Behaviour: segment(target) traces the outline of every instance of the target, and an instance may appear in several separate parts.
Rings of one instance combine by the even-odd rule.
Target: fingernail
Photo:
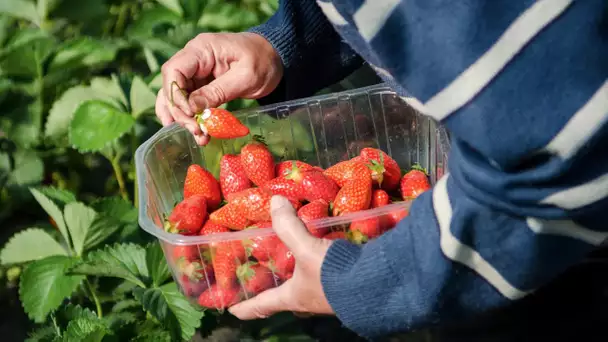
[[[273,196],[271,199],[271,210],[276,210],[288,205],[292,205],[291,204],[285,197],[276,195],[278,196]]]

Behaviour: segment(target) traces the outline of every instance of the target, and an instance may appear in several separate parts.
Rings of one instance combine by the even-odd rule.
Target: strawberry
[[[302,193],[299,199],[303,199],[311,202],[317,199],[324,199],[329,202],[329,201],[333,200],[339,189],[338,185],[333,181],[325,176],[322,171],[315,170],[303,171],[294,163],[291,171],[285,178],[290,179],[301,186]]]
[[[231,232],[231,230],[225,226],[216,223],[211,220],[210,220],[205,223],[205,224],[201,230],[200,229],[199,235],[209,235],[219,233]]]
[[[347,233],[343,231],[333,231],[322,237],[325,239],[334,240],[341,239],[348,240]]]
[[[417,197],[424,192],[432,188],[431,187],[426,171],[418,165],[413,165],[412,170],[406,173],[401,180],[400,184],[400,188],[403,200],[409,200],[413,199]]]
[[[381,235],[384,231],[381,225],[380,219],[376,217],[370,218],[356,221],[351,224],[349,229],[351,233],[360,232],[360,236],[353,234],[353,241],[361,243],[366,242],[370,239],[376,238]]]
[[[390,202],[390,198],[386,191],[385,191],[381,189],[374,189],[372,193],[371,208],[376,208],[384,206],[389,204]]]
[[[300,184],[297,183],[293,180],[287,178],[283,176],[280,176],[269,181],[264,184],[263,188],[268,190],[274,195],[281,195],[288,198],[300,200],[303,200],[303,190]]]
[[[389,192],[397,189],[401,175],[401,170],[397,162],[384,152],[378,149],[368,147],[361,150],[360,156],[368,162],[371,166],[373,179],[381,186],[381,188]]]
[[[183,260],[177,264],[178,270],[182,273],[179,279],[179,282],[185,295],[188,296],[194,296],[199,294],[209,287],[209,284],[214,283],[214,274],[212,266],[204,263],[199,259],[189,262]]]
[[[285,244],[281,242],[277,246],[272,256],[272,259],[267,261],[262,261],[259,263],[268,268],[277,276],[284,281],[291,278],[293,276],[293,272],[295,268],[295,259],[292,253]]]
[[[258,236],[248,239],[244,240],[243,243],[248,253],[259,261],[266,261],[270,259],[272,254],[276,249],[278,244],[282,244],[281,240],[275,235],[265,235],[263,236]],[[271,222],[262,222],[248,227],[248,229],[265,228],[273,226]]]
[[[301,161],[293,160],[286,160],[288,161],[283,161],[276,164],[276,177],[286,176],[290,174],[294,167],[294,162],[296,167],[302,172],[309,171],[318,169],[318,168],[307,163]]]
[[[400,221],[408,215],[408,210],[404,208],[402,209],[397,209],[393,210],[384,216],[381,221],[382,227],[385,230],[389,230],[395,227],[399,221]]]
[[[218,284],[214,284],[202,293],[200,295],[198,299],[198,304],[203,307],[222,310],[236,304],[242,300],[242,293],[239,287],[236,285],[226,288],[221,288]]]
[[[213,253],[214,257],[212,262],[217,284],[223,288],[228,288],[234,285],[237,279],[236,272],[238,266],[247,261],[247,254],[241,242],[242,241],[231,241],[219,243],[216,245]]]
[[[256,136],[254,141],[249,143],[243,147],[240,153],[242,165],[248,178],[257,186],[263,186],[265,182],[269,181],[275,177],[275,166],[273,157],[271,153],[263,142],[261,138]]]
[[[204,291],[209,288],[209,284],[204,280],[191,280],[187,275],[183,275],[179,277],[179,284],[183,292],[186,297],[194,297],[200,295]]]
[[[251,221],[271,221],[270,212],[270,200],[272,195],[269,191],[262,188],[250,188],[235,194],[231,197],[231,201],[229,204],[235,208],[235,212],[247,219]]]
[[[197,234],[207,219],[207,201],[203,195],[194,195],[185,199],[174,207],[171,214],[168,218],[164,225],[164,228],[167,232],[186,235],[192,235]]]
[[[231,194],[244,190],[251,187],[251,182],[247,176],[242,165],[240,155],[225,154],[220,161],[220,186],[222,194],[226,199]]]
[[[247,227],[250,223],[250,221],[240,213],[237,209],[235,205],[228,203],[219,209],[210,214],[209,220],[214,223],[218,225],[224,226],[234,230],[241,230]]]
[[[225,109],[217,108],[208,108],[201,113],[196,115],[195,118],[202,131],[207,133],[210,136],[214,138],[225,139],[231,139],[245,136],[249,134],[249,129],[244,125],[231,113]]]
[[[337,216],[352,212],[369,209],[371,201],[372,183],[371,179],[363,178],[348,181],[343,188],[337,194],[333,203],[333,215]]]
[[[318,228],[308,222],[318,219],[323,218],[328,216],[329,203],[323,199],[319,199],[309,203],[300,208],[297,213],[298,217],[304,222],[307,228],[312,235],[319,238],[327,233],[327,228]]]
[[[264,266],[257,263],[248,262],[238,267],[237,274],[243,288],[248,294],[255,295],[260,293],[275,286],[275,279],[271,270]]]
[[[342,187],[349,181],[361,177],[365,177],[372,178],[372,171],[363,161],[359,160],[348,160],[337,163],[324,171],[324,175],[329,178],[336,182],[338,186]]]
[[[207,210],[212,211],[219,207],[221,200],[220,186],[218,182],[211,173],[206,170],[199,165],[195,164],[189,166],[185,180],[184,187],[184,198],[187,198],[197,194],[203,195],[207,201]]]
[[[199,246],[195,245],[170,245],[171,252],[174,262],[177,264],[184,261],[190,262],[200,258]]]

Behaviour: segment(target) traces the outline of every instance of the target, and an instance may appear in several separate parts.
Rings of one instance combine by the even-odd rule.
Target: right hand
[[[184,48],[178,52],[162,66],[163,87],[158,94],[156,102],[156,114],[164,126],[176,122],[190,131],[199,145],[206,145],[210,139],[200,128],[193,116],[207,108],[213,108],[237,98],[256,99],[267,95],[275,89],[281,80],[283,72],[281,59],[270,43],[260,35],[253,33],[203,33],[188,42]],[[180,89],[189,95],[184,94]]]

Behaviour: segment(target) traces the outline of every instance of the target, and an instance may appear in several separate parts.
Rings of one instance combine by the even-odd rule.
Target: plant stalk
[[[103,313],[102,309],[101,304],[95,290],[94,289],[88,278],[85,278],[85,283],[87,286],[92,298],[93,298],[96,308],[98,318],[102,318],[103,317]]]
[[[126,188],[126,184],[124,179],[122,170],[120,164],[120,154],[119,154],[115,157],[110,159],[111,163],[113,169],[119,186],[119,190],[121,195],[123,199],[129,201],[129,197],[128,192]]]

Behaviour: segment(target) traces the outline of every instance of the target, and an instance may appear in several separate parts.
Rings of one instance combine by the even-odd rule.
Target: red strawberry
[[[401,192],[403,200],[413,199],[417,197],[424,192],[432,188],[431,186],[425,170],[418,165],[415,165],[412,170],[405,174],[401,180],[400,187]]]
[[[293,272],[295,268],[295,259],[292,253],[285,244],[281,242],[277,246],[272,256],[271,260],[264,262],[259,262],[268,268],[277,276],[284,281],[291,278],[293,276]]]
[[[206,170],[199,165],[194,164],[189,166],[185,180],[184,187],[184,198],[188,198],[197,194],[203,195],[207,201],[207,209],[213,211],[219,207],[221,200],[220,185],[210,172]]]
[[[200,255],[199,246],[195,245],[170,245],[170,249],[171,249],[174,262],[177,264],[180,262],[186,261],[190,262],[199,259]]]
[[[324,175],[329,178],[336,182],[338,186],[342,187],[349,181],[361,177],[366,177],[371,178],[372,172],[368,166],[363,162],[359,160],[348,160],[337,163],[324,171]]]
[[[389,204],[390,202],[390,198],[386,191],[379,189],[374,189],[372,193],[371,208],[375,208],[384,206]]]
[[[225,154],[220,161],[220,184],[222,195],[226,198],[231,194],[244,190],[251,187],[251,182],[247,176],[241,162],[241,159],[239,155]]]
[[[194,195],[183,200],[183,201],[176,205],[168,219],[165,223],[164,228],[167,232],[173,233],[177,233],[185,235],[193,235],[198,233],[207,218],[207,206],[205,197],[202,195]]]
[[[239,266],[237,273],[238,277],[244,289],[248,294],[255,295],[260,293],[275,286],[275,279],[271,270],[264,266],[256,263],[249,262]]]
[[[243,243],[248,253],[259,261],[266,261],[270,259],[272,254],[276,249],[278,244],[282,244],[281,240],[275,235],[265,235],[263,236],[258,236],[248,239],[244,240]],[[267,228],[272,226],[272,222],[262,222],[248,227],[248,229]]]
[[[343,231],[333,231],[322,237],[325,239],[334,240],[341,239],[348,240],[347,233]]]
[[[326,177],[322,172],[316,171],[307,171],[298,176],[298,172],[290,174],[290,177],[297,177],[293,179],[301,184],[302,192],[302,197],[306,200],[310,202],[314,201],[318,199],[323,199],[328,202],[332,201],[335,197],[339,190],[338,185],[332,180]]]
[[[365,148],[361,150],[360,156],[367,160],[371,165],[373,178],[381,187],[383,189],[390,191],[397,189],[401,175],[401,171],[399,166],[396,161],[389,156],[384,152],[378,149],[372,148]]]
[[[297,168],[302,172],[309,171],[317,169],[318,168],[306,163],[301,161],[293,160],[287,160],[276,164],[276,177],[286,176],[290,174],[294,167],[294,163]]]
[[[205,224],[201,230],[200,229],[199,235],[209,235],[219,233],[231,232],[231,230],[225,226],[216,223],[210,220],[205,223]]]
[[[300,200],[303,200],[303,190],[300,184],[296,183],[294,180],[290,179],[280,176],[269,181],[264,184],[263,188],[268,190],[274,195],[281,195],[288,198]]]
[[[236,272],[238,266],[247,261],[247,254],[241,242],[242,241],[230,241],[226,242],[223,242],[216,245],[213,253],[214,257],[212,262],[216,280],[218,285],[223,288],[228,288],[234,285],[237,279]]]
[[[361,243],[365,242],[369,240],[377,237],[381,235],[384,231],[382,228],[381,223],[379,218],[374,217],[369,219],[359,220],[351,223],[350,228],[350,232],[354,233],[357,232],[361,233],[361,236],[354,236],[354,241]]]
[[[249,129],[244,125],[231,113],[225,109],[217,108],[209,108],[204,110],[201,114],[197,114],[195,118],[200,126],[201,130],[213,138],[226,139],[231,139],[245,136],[249,134]]]
[[[369,209],[371,201],[372,183],[371,179],[363,178],[359,178],[348,182],[338,193],[333,203],[333,215],[336,216],[342,215],[348,213]]]
[[[218,225],[224,226],[234,230],[241,230],[247,227],[250,223],[250,221],[238,211],[235,205],[228,203],[219,209],[210,214],[209,220],[214,223]]]
[[[408,215],[408,210],[404,208],[402,209],[397,209],[393,210],[384,216],[381,222],[382,225],[384,230],[389,230],[395,227],[399,221],[400,221]]]
[[[263,186],[265,182],[269,181],[275,177],[275,166],[273,157],[271,153],[263,142],[258,141],[262,139],[256,136],[256,140],[244,146],[241,151],[241,162],[247,176],[256,186]]]
[[[327,228],[318,228],[308,222],[318,219],[323,218],[328,216],[329,203],[323,199],[319,199],[309,203],[300,208],[297,213],[298,217],[303,221],[311,234],[316,237],[320,238],[327,233]]]
[[[180,284],[186,296],[194,296],[199,294],[207,288],[215,281],[212,265],[203,263],[200,259],[192,262],[180,262],[178,265],[178,269],[182,274],[180,278]]]
[[[227,308],[241,301],[242,297],[242,293],[240,289],[237,285],[232,286],[228,288],[223,288],[215,284],[202,293],[201,293],[198,299],[198,304],[203,307],[222,310]]]
[[[229,205],[232,205],[237,213],[243,217],[251,221],[271,221],[270,212],[270,200],[272,195],[268,190],[261,188],[250,188],[235,194],[231,198]]]
[[[182,275],[179,279],[179,284],[185,296],[190,297],[194,297],[200,295],[204,291],[209,288],[209,284],[204,280],[191,280],[187,275]]]

